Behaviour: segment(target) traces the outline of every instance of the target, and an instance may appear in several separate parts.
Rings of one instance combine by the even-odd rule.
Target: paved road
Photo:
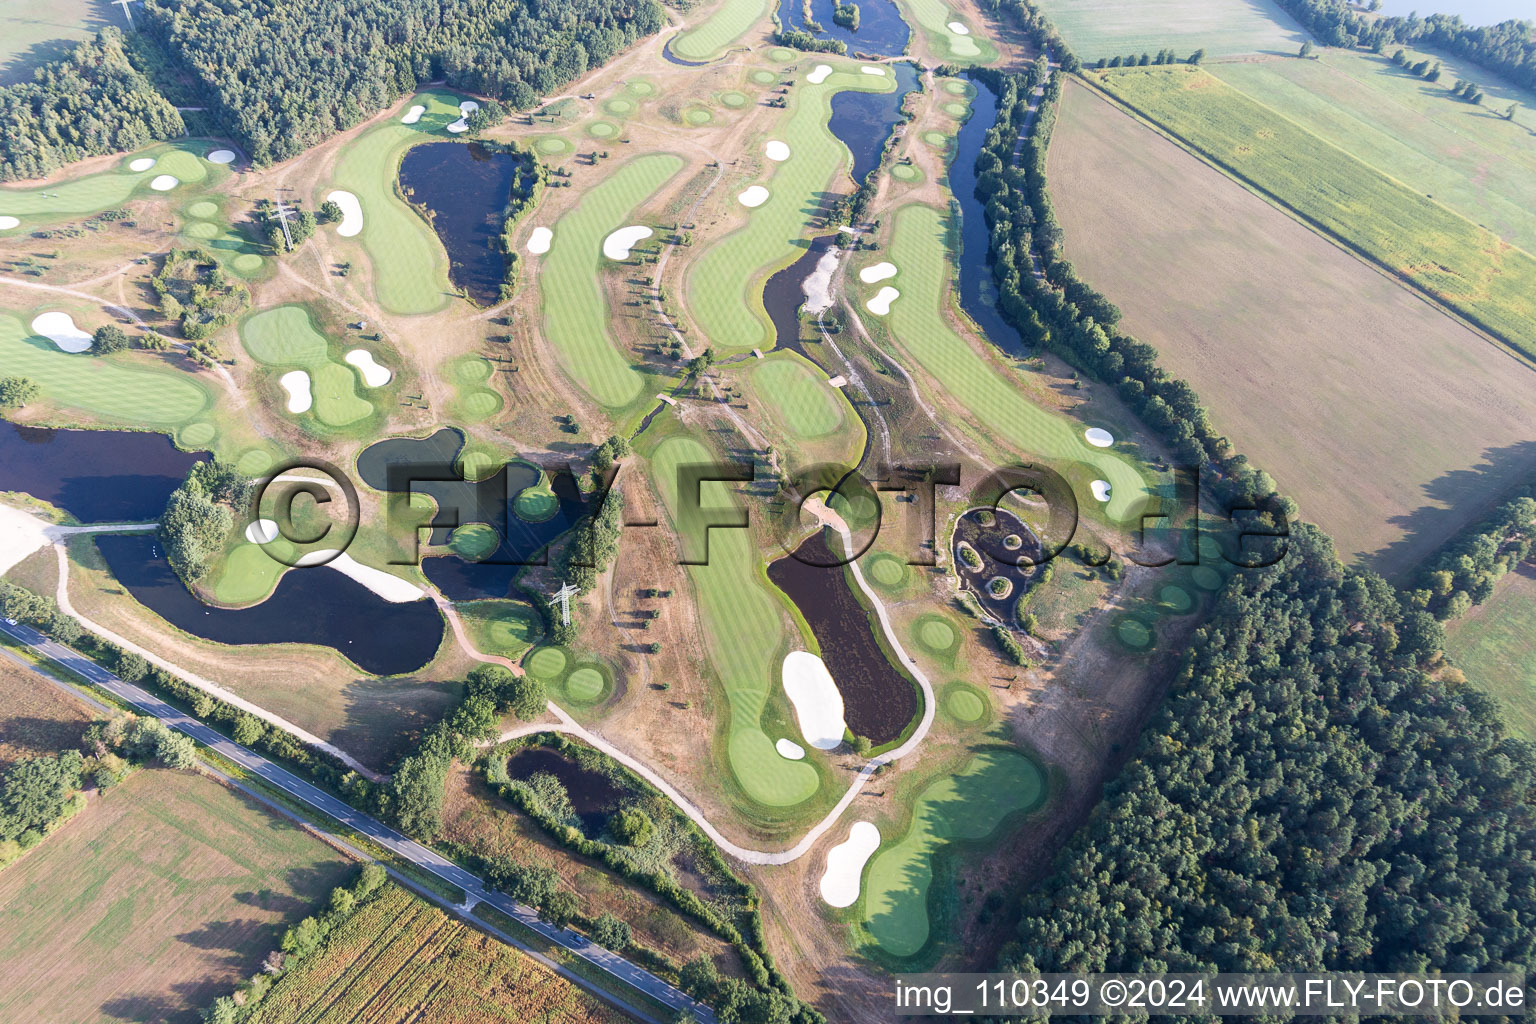
[[[231,740],[137,686],[123,681],[91,660],[28,627],[0,622],[0,630],[147,714],[184,733],[287,794],[333,818],[415,866],[465,891],[471,904],[482,901],[619,980],[672,1009],[691,1011],[702,1024],[714,1024],[713,1011],[654,975],[573,932],[539,920],[534,910],[490,889],[477,876]]]

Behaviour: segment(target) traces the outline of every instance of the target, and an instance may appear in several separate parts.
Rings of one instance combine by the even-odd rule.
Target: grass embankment
[[[1256,53],[1296,54],[1307,35],[1271,0],[1042,0],[1040,6],[1056,25],[1064,40],[1086,61],[1158,51],[1171,45],[1182,59],[1198,48],[1211,57]]]
[[[770,807],[789,807],[813,797],[820,785],[820,775],[809,761],[788,761],[775,752],[773,738],[765,730],[765,718],[779,685],[782,661],[788,650],[785,640],[785,612],[764,583],[762,564],[748,530],[709,530],[708,564],[688,567],[694,584],[705,645],[730,707],[725,732],[727,763],[737,784],[750,799]],[[651,473],[677,529],[697,537],[703,529],[679,513],[678,466],[713,461],[712,453],[701,443],[683,435],[664,440],[651,455]],[[699,503],[704,509],[732,507],[737,501],[724,484],[708,482],[701,485]],[[788,728],[780,727],[777,735],[794,735]]]
[[[807,55],[803,69],[824,63],[837,69],[818,85],[801,78],[790,93],[790,116],[773,129],[772,137],[789,143],[790,158],[776,164],[766,161],[762,177],[755,182],[722,182],[732,196],[753,183],[766,187],[770,196],[761,206],[748,210],[732,202],[731,215],[745,210],[747,223],[702,252],[689,272],[686,285],[687,303],[701,333],[721,353],[773,347],[772,324],[763,305],[762,290],[768,277],[804,254],[802,238],[818,218],[824,193],[841,183],[847,189],[851,152],[828,128],[832,96],[841,91],[891,92],[896,84],[891,71],[879,76],[863,74],[857,65],[829,55]]]
[[[0,1016],[8,1020],[195,1019],[197,1012],[258,969],[262,957],[277,944],[283,926],[293,922],[349,875],[350,866],[321,842],[211,780],[192,774],[146,770],[105,794],[72,822],[0,875]]]
[[[615,264],[602,254],[603,242],[611,232],[631,224],[635,210],[684,167],[682,159],[669,153],[653,153],[632,159],[583,196],[579,205],[556,223],[551,247],[540,275],[540,287],[544,297],[545,329],[567,373],[597,402],[610,409],[621,408],[639,398],[645,387],[645,375],[614,342],[608,330],[609,311],[600,281],[603,270]]]
[[[1470,611],[1447,630],[1446,649],[1457,666],[1463,670],[1471,682],[1488,690],[1501,703],[1504,721],[1514,736],[1536,742],[1536,660],[1530,653],[1536,649],[1536,569],[1526,566],[1502,580],[1491,599]]]
[[[444,90],[425,90],[410,99],[404,109],[420,104],[427,109],[415,124],[405,125],[396,117],[363,133],[348,145],[337,162],[331,185],[321,190],[321,197],[334,187],[355,193],[363,212],[363,228],[356,237],[371,261],[376,298],[386,311],[399,314],[431,313],[443,307],[456,290],[448,279],[448,257],[429,224],[401,198],[397,190],[399,164],[407,148],[422,142],[453,139],[445,127],[460,118],[460,94]]]
[[[1432,199],[1412,190],[1196,67],[1108,72],[1089,76],[1120,101],[1321,230],[1494,335],[1530,359],[1536,359],[1536,259]]]
[[[1129,520],[1147,491],[1142,475],[1130,460],[1110,449],[1093,448],[1083,437],[1084,425],[1032,402],[992,359],[977,351],[952,329],[944,316],[947,288],[953,273],[949,260],[950,221],[945,215],[925,205],[909,205],[895,212],[890,246],[884,256],[899,268],[896,278],[874,285],[857,285],[861,299],[870,297],[887,284],[900,291],[886,318],[894,343],[910,354],[995,440],[1017,454],[1040,456],[1071,482],[1085,505],[1092,502],[1088,482],[1100,478],[1111,484],[1111,499],[1103,508],[1111,520]]]
[[[714,10],[700,23],[686,29],[671,41],[670,48],[673,54],[684,60],[701,61],[712,59],[767,17],[770,0],[719,0]]]

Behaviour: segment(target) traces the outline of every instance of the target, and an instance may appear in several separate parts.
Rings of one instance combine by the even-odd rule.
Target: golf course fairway
[[[765,166],[761,183],[770,192],[765,202],[745,212],[747,223],[707,249],[696,261],[687,279],[686,296],[698,327],[720,353],[773,347],[772,325],[762,304],[762,289],[771,273],[795,261],[805,250],[799,243],[811,224],[822,192],[851,165],[851,153],[828,128],[832,96],[841,91],[889,92],[897,88],[893,75],[862,75],[858,66],[838,61],[833,72],[816,85],[802,78],[791,91],[791,115],[773,129],[776,137],[794,140],[787,160]]]
[[[938,777],[920,792],[914,803],[911,826],[897,843],[884,847],[868,865],[864,901],[865,925],[885,953],[904,958],[918,953],[928,941],[930,930],[927,896],[932,877],[932,857],[951,841],[981,841],[992,835],[1008,815],[1039,806],[1046,793],[1046,777],[1037,762],[1013,749],[988,748],[975,755],[959,773]]]
[[[1013,450],[1054,461],[1062,473],[1071,462],[1084,463],[1113,487],[1106,515],[1118,521],[1128,520],[1146,492],[1144,480],[1131,461],[1109,449],[1094,448],[1083,439],[1080,422],[1047,410],[1029,400],[1015,384],[950,328],[943,314],[947,285],[952,275],[947,244],[948,218],[931,207],[915,204],[897,210],[887,258],[900,269],[901,297],[893,301],[887,320],[893,342],[908,353],[995,437]],[[864,286],[860,296],[874,287]]]
[[[686,29],[673,39],[670,45],[671,52],[678,57],[690,61],[704,61],[712,58],[738,39],[766,16],[770,0],[725,0],[699,25]]]
[[[688,567],[696,589],[705,646],[729,703],[727,760],[738,785],[754,801],[772,807],[790,807],[813,796],[821,783],[818,773],[809,763],[782,758],[762,726],[763,713],[777,686],[785,647],[783,636],[784,614],[779,604],[763,587],[759,557],[746,530],[709,530],[708,564]],[[678,531],[691,531],[688,525],[679,521],[677,468],[681,465],[714,461],[707,447],[689,437],[673,437],[662,442],[651,457],[651,473]],[[723,483],[704,482],[698,503],[705,509],[733,506],[736,500]]]
[[[584,195],[577,207],[559,219],[554,228],[554,238],[540,277],[547,337],[554,345],[564,369],[595,401],[608,408],[620,408],[637,399],[645,386],[645,378],[613,340],[608,332],[609,310],[599,279],[604,269],[615,264],[603,255],[603,242],[610,233],[631,223],[630,215],[683,167],[683,159],[672,154],[658,152],[633,159]]]
[[[342,427],[369,417],[374,411],[373,404],[355,393],[360,379],[356,368],[330,359],[328,340],[315,326],[308,312],[302,306],[286,305],[265,310],[249,317],[240,328],[241,341],[252,358],[267,366],[302,369],[310,373],[314,416],[327,427]]]
[[[148,192],[148,183],[161,175],[169,175],[177,179],[182,186],[203,181],[208,175],[210,166],[201,158],[201,148],[162,146],[124,156],[118,168],[88,175],[48,186],[28,189],[0,188],[0,214],[38,220],[67,216],[89,215],[119,205],[141,188]],[[129,170],[128,165],[134,157],[154,157],[156,162],[150,168],[136,172]]]

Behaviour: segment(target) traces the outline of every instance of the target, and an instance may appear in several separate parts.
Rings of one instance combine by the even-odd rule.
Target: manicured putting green
[[[896,587],[905,582],[907,571],[900,559],[887,553],[876,553],[869,556],[867,560],[868,574],[875,583],[887,587]]]
[[[917,636],[920,643],[929,650],[936,653],[948,652],[956,645],[957,637],[955,630],[949,622],[937,617],[926,617],[917,624]]]
[[[838,393],[805,364],[794,358],[776,357],[756,363],[752,371],[752,387],[761,395],[769,399],[769,407],[791,435],[799,439],[808,440],[827,436],[845,425]]]
[[[543,300],[545,337],[552,343],[566,372],[597,402],[609,408],[621,408],[641,396],[646,379],[609,335],[610,312],[599,280],[604,270],[614,264],[602,254],[602,241],[615,230],[633,223],[633,212],[681,169],[684,161],[672,154],[652,153],[629,160],[582,196],[579,205],[556,223],[550,252],[544,257],[539,281]]]
[[[332,362],[327,362],[310,372],[315,416],[324,424],[331,427],[344,427],[370,417],[376,409],[371,402],[358,396],[356,392],[357,376],[352,367]]]
[[[630,81],[625,87],[631,94],[642,96],[647,96],[652,95],[655,91],[655,87],[649,82],[642,80]]]
[[[248,606],[269,596],[288,566],[280,557],[291,559],[297,552],[291,543],[280,537],[269,545],[260,545],[248,542],[238,545],[225,560],[222,570],[212,585],[214,597],[223,605]]]
[[[610,138],[617,134],[618,130],[617,126],[610,122],[606,121],[595,121],[587,125],[586,130],[589,134],[596,138]]]
[[[525,522],[534,523],[546,521],[558,511],[558,500],[552,491],[538,487],[529,487],[518,493],[513,502],[513,508],[516,515]]]
[[[912,821],[903,838],[879,851],[868,867],[864,900],[865,926],[886,954],[897,957],[911,957],[923,949],[929,938],[928,890],[932,880],[932,857],[954,841],[978,842],[992,836],[1009,815],[1035,808],[1046,798],[1046,775],[1035,761],[1012,749],[992,748],[979,753],[958,773],[943,776],[928,784],[914,801]]]
[[[213,440],[217,433],[217,429],[213,423],[206,421],[199,421],[190,424],[180,431],[178,437],[184,446],[202,446]]]
[[[712,114],[706,109],[699,107],[691,107],[684,111],[683,115],[686,122],[692,125],[703,125],[709,123],[712,119]]]
[[[961,63],[988,64],[996,60],[998,55],[994,46],[981,35],[956,33],[949,29],[949,23],[958,20],[950,4],[944,0],[903,0],[902,14],[915,28],[920,27],[929,38],[936,59],[952,58]]]
[[[212,218],[218,214],[218,205],[210,200],[199,200],[188,207],[187,211],[190,216],[205,219]]]
[[[783,48],[777,48],[771,51],[770,56],[772,60],[782,63],[794,60],[797,55],[793,51]]]
[[[568,152],[571,148],[571,144],[563,138],[556,136],[547,136],[537,140],[534,147],[539,153],[547,155],[555,155]]]
[[[750,77],[753,82],[763,85],[767,85],[775,83],[778,77],[775,73],[764,69],[759,69],[751,72]]]
[[[944,87],[947,92],[954,95],[967,96],[970,94],[970,87],[964,82],[956,80],[950,80],[945,83]]]
[[[274,459],[272,454],[262,449],[249,449],[240,455],[236,462],[237,469],[245,476],[254,476],[264,472],[273,465]]]
[[[1201,565],[1193,568],[1190,574],[1191,583],[1203,590],[1212,591],[1220,590],[1224,583],[1224,579],[1218,571],[1208,566]]]
[[[460,472],[467,480],[476,480],[483,479],[496,465],[496,459],[490,454],[484,451],[475,450],[463,452],[459,458]]]
[[[0,312],[0,376],[16,375],[28,378],[38,385],[45,399],[66,408],[85,410],[114,421],[162,428],[187,423],[204,412],[210,401],[207,391],[188,372],[139,367],[139,360],[130,355],[101,358],[85,353],[72,354],[61,351],[51,341],[32,335],[18,318]],[[86,323],[81,328],[90,330],[95,325]]]
[[[741,108],[746,106],[750,102],[748,97],[743,93],[736,91],[727,91],[720,94],[719,99],[726,106],[732,108]]]
[[[1124,618],[1116,626],[1116,636],[1125,646],[1134,650],[1143,650],[1151,646],[1153,639],[1152,629],[1146,623],[1134,618]]]
[[[968,105],[963,103],[951,102],[943,105],[943,110],[948,114],[957,118],[964,118],[968,113],[970,109]]]
[[[500,540],[495,529],[485,523],[470,523],[458,527],[452,532],[449,543],[450,548],[460,557],[473,561],[478,561],[492,554],[499,545]]]
[[[466,392],[455,406],[456,414],[470,421],[477,421],[485,419],[497,413],[503,406],[503,399],[498,393],[485,389],[477,389]]]
[[[186,226],[183,233],[190,238],[200,240],[209,240],[220,234],[220,225],[207,221],[193,221]]]
[[[1181,614],[1193,609],[1193,599],[1189,592],[1182,587],[1172,584],[1163,586],[1159,593],[1160,604],[1175,614]]]
[[[620,98],[615,98],[608,101],[604,104],[604,108],[608,113],[619,116],[627,115],[633,110],[634,106],[631,100]]]
[[[476,356],[466,356],[454,361],[451,371],[455,379],[463,383],[478,383],[488,380],[494,371],[489,361]]]
[[[845,178],[850,152],[828,129],[831,99],[837,93],[852,90],[885,93],[896,89],[893,75],[862,75],[857,67],[827,57],[828,65],[840,67],[818,85],[803,80],[792,90],[790,115],[775,128],[774,137],[790,143],[791,155],[773,169],[768,200],[751,212],[744,225],[714,244],[695,260],[684,285],[699,331],[721,353],[773,347],[772,325],[763,306],[762,289],[767,276],[804,254],[802,238],[820,216],[814,198]]]
[[[542,627],[536,614],[529,609],[513,605],[509,605],[488,613],[480,615],[480,625],[485,637],[495,650],[503,652],[511,650],[522,651],[536,638]]]
[[[671,41],[669,48],[675,56],[688,61],[701,61],[713,59],[767,16],[771,0],[727,0],[715,6],[710,16],[696,26],[687,29]]]
[[[595,703],[602,697],[607,687],[606,678],[600,670],[590,665],[585,665],[576,668],[565,678],[563,686],[567,697],[575,703]]]
[[[781,690],[780,673],[785,649],[783,609],[761,581],[761,559],[751,538],[741,530],[713,530],[710,538],[708,564],[687,567],[697,591],[702,641],[729,703],[725,759],[733,777],[749,799],[771,807],[789,807],[813,797],[820,785],[820,775],[810,763],[781,758],[762,724],[769,701]],[[693,529],[692,522],[679,523],[678,466],[711,462],[711,451],[692,437],[677,436],[661,442],[651,456],[650,471],[677,530]],[[723,483],[707,481],[701,485],[700,508],[734,507],[738,500]]]
[[[231,262],[232,269],[243,275],[250,275],[260,270],[265,262],[262,256],[254,253],[243,253],[235,256]]]
[[[309,314],[302,306],[288,305],[262,311],[248,318],[239,329],[242,342],[251,357],[268,366],[302,368],[310,373],[313,415],[325,426],[343,427],[371,416],[375,410],[373,404],[357,394],[357,376],[352,367],[330,360],[329,341],[316,328]]]
[[[949,715],[960,722],[973,723],[981,720],[986,713],[987,707],[986,700],[980,692],[968,684],[956,682],[946,687],[943,705]]]
[[[559,647],[544,647],[531,652],[525,663],[526,669],[530,674],[547,681],[559,678],[565,671],[568,661],[567,653]]]
[[[946,146],[950,138],[940,131],[928,131],[923,134],[923,139],[930,144],[937,146]]]
[[[898,163],[891,166],[891,173],[894,178],[905,181],[914,181],[920,179],[921,175],[919,171],[911,165]]]

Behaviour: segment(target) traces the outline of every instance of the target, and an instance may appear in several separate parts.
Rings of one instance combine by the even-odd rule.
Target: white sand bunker
[[[406,124],[416,124],[426,111],[426,106],[417,104],[410,107],[408,111],[401,117],[401,123]]]
[[[334,569],[363,586],[389,603],[407,603],[423,599],[426,595],[417,585],[379,569],[359,563],[348,554],[331,549],[310,552],[297,560],[298,567],[308,567],[318,565]]]
[[[49,311],[41,314],[32,320],[31,327],[33,333],[49,339],[61,350],[68,353],[79,353],[89,350],[93,343],[92,336],[78,328],[69,314],[57,311]]]
[[[738,201],[743,205],[749,208],[755,208],[766,202],[770,194],[764,186],[754,184],[738,195]]]
[[[1093,480],[1090,484],[1091,491],[1096,500],[1102,503],[1110,501],[1111,486],[1107,481],[1101,480]]]
[[[839,261],[841,250],[832,246],[818,261],[815,268],[802,284],[802,290],[806,297],[803,308],[813,315],[820,314],[833,305],[831,285]]]
[[[352,349],[344,357],[346,362],[358,368],[367,387],[374,388],[388,384],[392,378],[392,373],[389,369],[378,364],[371,353],[362,349]]]
[[[446,127],[448,131],[455,134],[462,133],[468,130],[468,118],[481,108],[477,101],[466,100],[461,102],[459,106],[461,117]]]
[[[889,286],[883,286],[875,296],[866,303],[867,308],[875,314],[884,316],[889,313],[891,304],[901,294],[896,288]]]
[[[166,174],[161,174],[152,179],[149,186],[152,190],[163,192],[169,191],[181,183],[179,179],[172,175]]]
[[[885,72],[884,68],[870,65],[865,65],[861,67],[861,72],[868,75],[883,76]]]
[[[805,749],[787,738],[781,738],[776,741],[775,746],[776,751],[783,757],[790,760],[802,760],[806,755]]]
[[[790,155],[790,148],[787,143],[776,140],[771,140],[766,143],[765,150],[767,158],[776,162],[781,162],[788,159]]]
[[[952,32],[958,35],[969,35],[969,29],[961,23],[957,22],[949,22],[946,27]]]
[[[13,216],[5,215],[0,215],[0,230],[8,230],[17,227],[20,223],[19,219]]]
[[[629,259],[631,247],[640,241],[651,236],[654,232],[650,227],[641,225],[631,225],[616,230],[607,236],[603,243],[603,254],[610,259],[617,260]]]
[[[814,84],[822,84],[832,72],[832,68],[828,65],[822,64],[818,64],[807,76],[807,82]]]
[[[288,394],[287,408],[290,413],[303,413],[310,409],[313,401],[309,374],[305,371],[297,370],[284,374],[278,381]]]
[[[361,232],[363,225],[363,213],[359,200],[352,192],[344,190],[335,190],[327,193],[326,200],[336,203],[342,209],[343,217],[337,228],[337,234],[343,237],[353,237]]]
[[[805,651],[794,651],[785,657],[782,667],[783,687],[793,706],[801,732],[809,745],[817,749],[827,750],[836,748],[842,741],[846,727],[842,697],[820,657]]]
[[[551,246],[553,233],[551,228],[541,226],[533,229],[525,246],[529,252],[542,255],[548,252]]]
[[[270,543],[279,537],[279,527],[275,521],[268,519],[259,519],[247,525],[244,531],[245,538],[248,542],[260,545]]]
[[[896,266],[889,262],[881,262],[862,269],[859,274],[860,280],[865,283],[875,283],[892,278],[898,274]]]
[[[862,871],[869,858],[879,846],[881,837],[876,826],[866,821],[858,821],[851,826],[848,839],[828,850],[826,866],[819,884],[822,899],[831,906],[841,908],[851,906],[858,898]]]
[[[1108,431],[1101,428],[1093,427],[1085,430],[1084,437],[1090,445],[1100,448],[1106,448],[1114,445],[1114,438]]]
[[[128,164],[129,170],[136,173],[147,171],[153,167],[156,163],[156,158],[150,157],[141,157],[133,160]]]
[[[207,156],[207,160],[213,164],[224,165],[232,163],[236,157],[236,153],[231,150],[221,148],[210,152]]]

